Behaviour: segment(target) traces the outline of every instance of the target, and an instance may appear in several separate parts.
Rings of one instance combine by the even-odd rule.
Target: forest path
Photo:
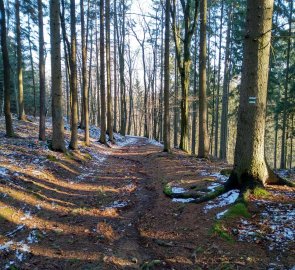
[[[239,219],[217,222],[215,215],[227,209],[227,205],[214,208],[206,208],[209,204],[201,204],[174,202],[163,193],[164,185],[171,184],[177,190],[201,190],[206,187],[218,184],[221,169],[229,166],[219,161],[201,160],[175,149],[172,154],[164,153],[159,145],[145,138],[128,136],[110,147],[99,144],[96,139],[92,139],[90,148],[80,144],[80,151],[74,151],[67,155],[49,150],[47,144],[38,141],[38,122],[17,122],[16,131],[20,138],[7,139],[4,135],[4,121],[0,122],[0,269],[20,269],[24,270],[41,269],[79,270],[102,269],[106,270],[125,269],[174,269],[178,270],[205,269],[269,269],[290,269],[295,265],[294,242],[294,190],[288,189],[274,190],[269,202],[254,201],[249,206],[252,218],[246,222]],[[264,234],[262,239],[252,237],[257,230]],[[226,232],[232,240],[228,241],[219,236]],[[97,132],[93,128],[92,135],[97,138]],[[280,212],[280,218],[272,217]],[[239,237],[245,237],[244,241],[239,241]],[[275,225],[276,231],[269,231]],[[68,131],[65,138],[69,139]]]

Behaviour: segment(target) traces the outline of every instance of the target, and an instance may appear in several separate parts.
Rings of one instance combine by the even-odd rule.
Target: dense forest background
[[[163,142],[164,84],[164,20],[165,10],[161,1],[151,1],[147,3],[126,0],[110,2],[110,30],[106,29],[106,35],[110,35],[110,79],[114,130],[126,134],[146,136]],[[244,26],[246,10],[246,1],[223,1],[208,1],[206,34],[207,38],[206,64],[207,78],[207,124],[210,147],[210,153],[213,157],[226,159],[232,163],[235,144],[240,81],[243,49]],[[274,168],[290,168],[294,166],[294,131],[295,93],[294,12],[293,1],[276,0],[274,8],[268,91],[266,141],[266,155],[268,163]],[[198,94],[199,84],[199,58],[200,24],[198,20],[190,41],[186,36],[186,23],[193,24],[195,6],[194,1],[185,9],[182,1],[173,3],[175,9],[171,16],[171,25],[176,27],[171,31],[170,54],[170,95],[171,141],[174,146],[179,146],[181,135],[181,70],[178,63],[186,61],[182,54],[187,47],[189,51],[188,62],[192,65],[189,72],[188,119],[188,143],[187,151],[196,154],[199,98]],[[12,1],[6,0],[5,6],[11,78],[11,111],[15,114],[19,114],[18,92],[18,47],[21,51],[21,65],[23,72],[24,106],[26,115],[39,116],[39,73],[38,12],[37,1]],[[90,124],[100,126],[101,122],[101,56],[100,52],[101,28],[99,1],[87,0],[76,4],[77,68],[78,109],[80,127],[84,128],[83,91],[89,92],[89,114]],[[71,23],[70,16],[70,1],[63,0],[60,7],[62,58],[62,71],[63,111],[66,122],[70,123],[70,32]],[[43,2],[44,19],[46,76],[46,115],[51,116],[51,96],[49,25],[49,10],[48,3]],[[4,67],[0,56],[0,114],[3,114],[4,105],[3,71]],[[86,48],[86,73],[83,72],[83,52]],[[179,43],[180,54],[178,59],[175,43]],[[20,26],[20,39],[16,38],[18,25]]]

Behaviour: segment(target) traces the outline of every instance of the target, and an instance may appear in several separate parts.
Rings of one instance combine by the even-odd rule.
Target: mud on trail
[[[8,139],[4,137],[4,126],[1,120],[0,147],[0,269],[174,269],[291,269],[295,265],[294,242],[294,189],[284,187],[274,190],[270,190],[271,196],[259,200],[254,198],[249,206],[250,216],[246,218],[238,218],[219,221],[215,216],[228,209],[232,194],[220,202],[209,204],[182,203],[182,200],[174,201],[163,193],[164,186],[171,185],[175,192],[191,194],[219,186],[224,180],[219,173],[221,169],[228,168],[227,164],[196,159],[177,150],[170,154],[162,153],[162,148],[146,138],[134,137],[118,138],[119,144],[108,147],[101,145],[93,138],[90,147],[80,145],[79,150],[66,155],[49,150],[46,143],[37,142],[37,122],[17,122],[16,130],[20,138]],[[274,223],[266,217],[262,218],[261,213],[270,216],[267,211],[272,212],[279,211],[282,222]],[[93,129],[93,137],[98,137]],[[272,227],[277,233],[269,231]]]

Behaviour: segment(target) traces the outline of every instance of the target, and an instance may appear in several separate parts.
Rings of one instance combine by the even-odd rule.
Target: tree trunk
[[[247,6],[246,33],[244,37],[244,54],[240,94],[240,102],[238,120],[237,138],[235,151],[234,168],[226,187],[236,187],[242,189],[255,186],[257,184],[270,184],[279,181],[270,170],[266,162],[264,145],[265,135],[265,126],[268,74],[272,22],[273,0],[247,0]]]
[[[175,83],[174,104],[174,125],[173,123],[174,129],[174,140],[173,138],[174,147],[177,147],[178,145],[178,130],[179,116],[179,112],[178,91],[178,71],[177,64],[177,60],[175,57]]]
[[[60,8],[60,0],[50,0],[50,32],[51,40],[50,38],[51,46],[51,67],[55,67],[51,69],[52,87],[52,131],[52,150],[65,152],[64,135],[63,111],[62,109],[62,86],[61,63],[61,51],[60,20],[59,14]]]
[[[114,30],[113,28],[114,34],[113,33],[114,43],[114,60],[113,58],[114,64],[114,124],[113,128],[116,133],[117,131],[117,99],[118,101],[117,94],[117,56],[117,28],[115,22],[114,25]],[[117,16],[116,12],[116,1],[114,1],[114,21]]]
[[[229,75],[230,57],[230,49],[231,29],[232,25],[231,21],[232,11],[232,4],[231,4],[228,10],[228,19],[227,32],[226,43],[225,52],[224,73],[223,87],[222,102],[222,107],[220,139],[220,158],[224,160],[227,160],[227,156],[228,134],[228,94],[230,79]]]
[[[76,48],[77,44],[76,37],[76,19],[75,4],[75,0],[71,0],[70,5],[71,30],[71,43],[70,66],[70,78],[71,100],[71,135],[70,148],[74,150],[78,149],[78,103],[77,80],[77,73]]]
[[[81,111],[83,111],[81,118],[81,128],[85,128],[84,139],[85,144],[88,145],[90,144],[89,129],[89,99],[87,75],[87,44],[86,39],[87,35],[85,32],[85,24],[84,11],[84,7],[83,0],[80,0],[81,20],[81,29],[82,51],[82,95],[83,103],[82,101],[83,106]],[[88,1],[88,14],[89,12],[89,0]],[[88,22],[87,24],[87,34],[88,32]]]
[[[111,84],[111,69],[110,48],[110,0],[106,0],[106,59],[107,79],[107,132],[109,136],[109,140],[112,141],[114,140],[113,135],[113,126],[112,105]]]
[[[20,4],[19,0],[15,0],[15,6],[16,26],[16,31],[17,51],[17,63],[18,83],[18,94],[19,112],[18,119],[21,120],[26,120],[26,117],[24,107],[24,103],[23,82],[23,78],[22,57],[22,51],[21,36],[20,15]]]
[[[170,140],[170,124],[169,105],[169,98],[170,78],[169,57],[170,52],[169,48],[170,38],[170,14],[169,16],[170,8],[170,0],[166,0],[165,15],[165,43],[164,64],[164,131],[164,150],[165,152],[169,152],[171,151]]]
[[[45,77],[45,68],[44,49],[44,45],[45,47],[44,40],[43,19],[43,13],[42,0],[38,0],[38,15],[39,37],[39,80],[40,102],[40,110],[39,115],[40,113],[39,132],[39,139],[43,141],[47,140],[46,139],[45,130],[45,115],[46,111],[45,107],[46,101]]]
[[[4,112],[5,116],[6,134],[7,137],[13,137],[14,135],[12,120],[10,109],[10,67],[8,50],[7,45],[7,35],[6,28],[5,11],[4,4],[3,0],[0,0],[0,9],[1,17],[0,15],[1,37],[1,43],[2,53],[4,72]]]
[[[97,125],[100,126],[101,122],[101,112],[100,107],[101,109],[100,102],[100,78],[99,63],[99,59],[98,38],[98,27],[97,20],[98,14],[96,17],[96,79],[97,97]]]
[[[209,143],[208,139],[207,120],[207,105],[206,82],[206,35],[207,17],[206,19],[207,13],[207,0],[201,0],[200,3],[200,41],[199,72],[199,140],[198,157],[203,158],[207,158],[209,154]]]
[[[223,21],[224,7],[224,0],[222,0],[221,3],[221,11],[220,24],[219,43],[219,47],[218,66],[217,85],[216,101],[215,114],[215,132],[214,139],[215,137],[214,150],[214,156],[217,157],[218,155],[219,135],[219,97],[220,93],[221,75],[221,66],[222,38]]]
[[[101,133],[99,141],[104,144],[106,144],[106,104],[105,85],[105,61],[104,34],[104,21],[105,17],[104,10],[104,0],[101,0],[100,3],[100,80],[101,100]]]
[[[31,73],[33,85],[33,97],[34,95],[33,108],[34,106],[33,116],[36,117],[37,110],[36,103],[36,92],[35,75],[34,64],[33,60],[32,49],[31,32],[30,21],[30,16],[28,16],[28,39],[29,45],[30,57]]]
[[[193,92],[193,96],[194,98],[193,103],[193,107],[192,126],[192,145],[191,150],[193,155],[197,154],[196,153],[196,145],[197,127],[197,38],[195,38],[194,58],[194,75]]]
[[[283,121],[282,132],[281,153],[280,169],[285,169],[286,167],[286,157],[285,159],[286,153],[286,136],[287,110],[288,96],[289,76],[290,56],[291,43],[292,15],[293,5],[293,1],[290,1],[290,8],[289,21],[289,25],[288,36],[291,38],[288,38],[287,56],[286,73],[284,89],[284,93],[283,114]]]

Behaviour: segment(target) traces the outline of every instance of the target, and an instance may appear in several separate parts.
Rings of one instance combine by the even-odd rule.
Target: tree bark
[[[111,84],[111,69],[110,48],[110,0],[106,0],[106,59],[107,79],[107,132],[109,136],[109,140],[112,141],[114,140],[113,135],[113,124],[112,105]]]
[[[197,38],[195,38],[194,59],[194,73],[193,92],[193,98],[194,96],[193,105],[192,125],[192,144],[191,151],[194,156],[196,153],[196,145],[197,127]]]
[[[191,21],[190,15],[192,8],[192,2],[188,1],[186,4],[185,1],[181,1],[181,3],[184,15],[184,28],[183,49],[183,56],[181,56],[181,51],[179,31],[176,21],[176,4],[174,0],[171,10],[173,29],[174,38],[176,50],[176,54],[179,71],[180,75],[182,92],[181,90],[181,132],[180,143],[179,148],[187,152],[189,148],[188,141],[188,134],[189,136],[188,127],[188,100],[190,80],[191,59],[190,58],[190,46],[192,37],[195,31],[197,18],[198,14],[198,7],[199,1],[195,1],[195,7],[193,19]]]
[[[163,132],[164,138],[164,152],[169,152],[171,151],[170,140],[170,123],[169,102],[169,96],[170,90],[169,92],[170,84],[170,75],[169,60],[170,48],[169,50],[170,36],[170,17],[169,13],[170,11],[170,0],[166,0],[165,13],[165,42],[164,63],[164,128]]]
[[[281,145],[281,153],[280,168],[285,170],[286,166],[286,157],[285,159],[286,153],[286,137],[287,117],[288,90],[289,82],[289,74],[290,60],[291,40],[292,19],[293,1],[290,1],[290,5],[289,24],[288,35],[290,38],[288,39],[287,52],[286,76],[285,78],[284,93],[283,114],[282,138]]]
[[[39,115],[40,113],[39,132],[39,139],[43,141],[47,140],[46,139],[45,128],[45,121],[46,107],[45,109],[46,99],[45,78],[45,69],[44,48],[45,45],[44,40],[43,19],[43,13],[42,0],[38,0],[38,13],[39,45],[39,80],[40,102],[40,110]]]
[[[77,72],[76,49],[77,44],[76,35],[76,19],[75,4],[75,0],[71,0],[70,3],[70,7],[71,29],[71,43],[70,66],[70,78],[71,100],[71,135],[70,148],[74,150],[78,149],[78,102],[77,79]]]
[[[278,178],[271,172],[266,162],[264,145],[265,141],[265,129],[266,107],[269,59],[272,23],[273,0],[247,0],[247,8],[246,29],[244,39],[244,53],[240,94],[240,104],[239,109],[237,137],[234,162],[234,169],[227,183],[227,187],[236,187],[242,189],[255,186],[257,184],[271,184],[277,182]]]
[[[84,137],[84,141],[86,145],[90,145],[89,128],[89,96],[88,89],[87,72],[87,68],[86,64],[87,60],[87,44],[86,39],[87,35],[85,32],[85,24],[84,11],[84,7],[83,0],[80,0],[81,20],[81,29],[82,51],[82,97],[83,101],[82,102],[83,106],[81,111],[83,111],[81,118],[81,128],[85,128]],[[89,12],[89,0],[88,2],[88,14]],[[87,34],[88,32],[88,22],[87,24]]]
[[[106,144],[106,104],[105,85],[105,55],[104,38],[105,40],[104,33],[104,21],[105,17],[104,8],[104,0],[101,0],[100,3],[100,80],[101,100],[101,133],[99,141],[104,144]]]
[[[199,138],[198,157],[203,158],[208,158],[209,152],[209,145],[207,125],[207,105],[206,82],[206,42],[207,10],[207,0],[201,0],[200,3],[200,45],[199,68]]]
[[[0,9],[1,17],[0,15],[1,37],[1,41],[2,55],[4,71],[4,112],[5,116],[6,134],[7,137],[13,137],[14,135],[12,120],[10,109],[10,67],[8,50],[7,45],[7,37],[6,26],[5,11],[4,4],[3,0],[0,0]]]
[[[215,117],[215,132],[214,139],[215,137],[214,150],[214,156],[216,157],[218,156],[219,136],[219,101],[221,78],[221,66],[222,38],[223,21],[224,7],[224,0],[222,0],[221,3],[221,10],[220,25],[219,42],[219,46],[218,65],[217,86],[216,98]]]
[[[60,0],[50,0],[50,32],[51,40],[50,38],[51,46],[51,62],[52,94],[52,149],[56,151],[60,151],[65,152],[64,133],[63,113],[62,106],[62,86],[61,63],[61,51],[60,20],[59,14],[60,10]]]
[[[15,7],[16,27],[16,31],[17,51],[17,64],[18,84],[18,94],[19,112],[18,119],[21,120],[26,120],[26,117],[24,107],[24,103],[23,82],[23,77],[22,56],[22,49],[21,36],[20,15],[20,4],[19,0],[15,0]]]
[[[224,74],[222,100],[221,124],[220,137],[220,152],[219,154],[221,159],[226,160],[227,160],[227,156],[228,134],[228,94],[230,78],[229,76],[230,70],[229,71],[230,61],[230,50],[231,30],[232,24],[231,20],[232,8],[232,4],[231,4],[228,10],[228,14],[227,35],[226,40],[225,55],[224,70]]]

